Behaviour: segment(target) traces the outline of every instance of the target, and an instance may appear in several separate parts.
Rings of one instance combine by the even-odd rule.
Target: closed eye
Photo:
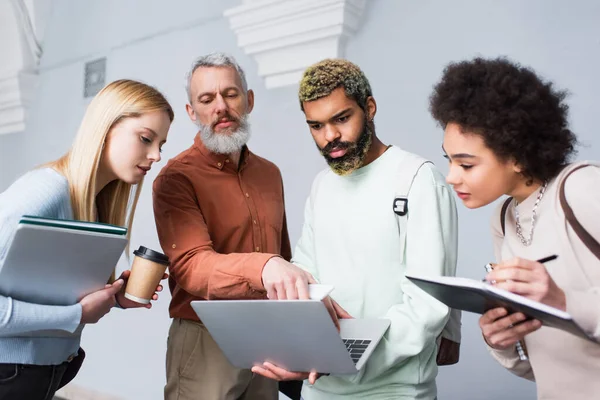
[[[143,136],[140,136],[141,141],[147,144],[153,143],[151,142],[153,141],[149,138],[142,135]]]

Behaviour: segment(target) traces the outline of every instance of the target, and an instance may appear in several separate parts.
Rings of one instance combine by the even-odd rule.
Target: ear
[[[246,94],[247,100],[247,113],[249,114],[253,110],[254,104],[254,93],[252,89],[249,89]]]
[[[515,173],[520,174],[522,173],[523,169],[521,165],[517,163],[514,159],[512,159],[508,162],[512,164],[512,168]]]
[[[186,104],[186,111],[191,121],[195,122],[197,121],[197,117],[194,110],[190,104]]]
[[[377,107],[375,99],[371,96],[370,95],[367,99],[366,104],[366,115],[368,120],[371,121],[374,119],[377,109]]]

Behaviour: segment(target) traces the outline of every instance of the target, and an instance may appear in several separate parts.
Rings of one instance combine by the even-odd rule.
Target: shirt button
[[[257,245],[255,249],[257,253],[258,252],[260,251],[260,247],[258,246]]]
[[[176,244],[172,244],[172,248],[175,249],[176,248]]]
[[[256,226],[257,222],[256,220],[255,220],[253,220],[253,224],[255,224]]]
[[[231,161],[228,159],[226,159],[225,162],[228,163]]]
[[[246,192],[245,195],[248,199],[250,196],[248,195],[250,194]]]
[[[220,163],[219,161],[217,164],[218,167],[221,167],[222,165],[221,161]]]

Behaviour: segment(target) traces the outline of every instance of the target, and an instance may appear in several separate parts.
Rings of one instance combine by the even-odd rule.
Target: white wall
[[[0,190],[4,190],[19,174],[66,151],[75,133],[87,103],[83,98],[83,64],[99,56],[108,56],[108,79],[133,78],[150,83],[165,93],[177,112],[163,156],[166,161],[190,145],[196,131],[184,112],[185,97],[183,79],[191,61],[197,56],[215,50],[231,52],[246,69],[250,87],[256,91],[256,106],[251,118],[253,129],[252,150],[276,163],[283,172],[290,232],[293,245],[299,237],[302,220],[302,208],[313,177],[324,165],[312,142],[297,103],[295,87],[265,90],[254,61],[239,49],[222,11],[241,2],[235,1],[90,0],[83,2],[55,0],[52,16],[47,25],[39,89],[33,105],[28,131],[20,135],[0,136]],[[360,65],[370,79],[379,108],[376,119],[377,131],[383,142],[396,144],[432,159],[443,170],[447,169],[440,150],[442,134],[428,115],[428,95],[446,63],[480,54],[487,56],[507,55],[532,67],[570,92],[572,127],[585,145],[578,158],[599,158],[600,139],[595,134],[595,108],[600,102],[599,64],[600,4],[593,0],[570,2],[554,0],[456,0],[451,2],[440,0],[369,0],[363,27],[348,43],[346,57]],[[152,310],[114,311],[98,325],[86,327],[82,342],[89,355],[76,383],[131,399],[161,399],[164,382],[164,360],[166,335],[169,323],[167,311],[169,296],[164,294]],[[464,315],[461,361],[457,366],[441,368],[438,382],[440,399],[535,399],[535,385],[510,375],[493,361],[484,348],[475,315]],[[459,205],[460,229],[459,275],[476,278],[483,276],[483,265],[493,258],[487,226],[492,208],[470,211]],[[158,167],[147,175],[133,231],[132,246],[158,247],[151,207],[151,182],[158,172]]]

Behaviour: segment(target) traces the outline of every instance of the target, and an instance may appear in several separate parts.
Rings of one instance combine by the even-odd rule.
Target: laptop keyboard
[[[344,344],[345,344],[346,348],[350,354],[352,361],[356,364],[363,354],[368,346],[371,342],[371,340],[349,339],[342,339]]]

